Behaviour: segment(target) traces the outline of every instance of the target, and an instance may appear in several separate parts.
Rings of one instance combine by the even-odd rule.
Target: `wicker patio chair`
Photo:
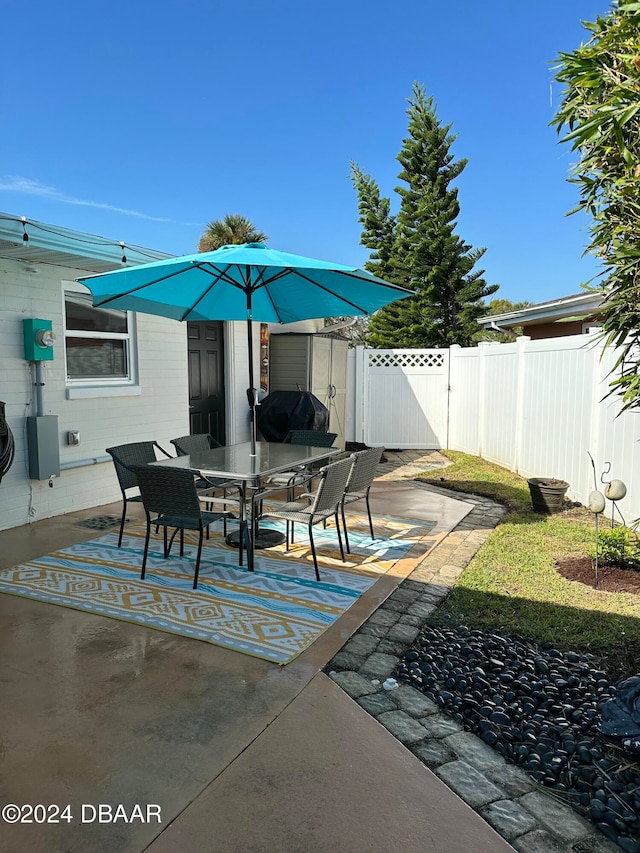
[[[283,443],[321,447],[332,447],[337,435],[336,433],[313,430],[290,430],[285,438]],[[293,501],[295,486],[300,484],[314,467],[300,466],[295,469],[278,473],[271,476],[268,481],[269,485],[288,487],[288,500]]]
[[[369,500],[369,492],[382,455],[382,448],[370,448],[357,452],[353,455],[354,461],[340,504],[345,540],[346,550],[350,554],[350,548],[344,506],[348,504],[365,499],[367,509],[371,538],[375,539]]]
[[[140,577],[144,580],[149,546],[151,526],[164,527],[164,557],[168,559],[175,536],[180,532],[180,555],[184,556],[184,530],[196,530],[199,534],[193,589],[197,588],[204,534],[206,529],[208,539],[210,524],[224,517],[225,513],[202,511],[193,476],[189,471],[145,465],[134,467],[146,516],[146,532],[145,545]],[[242,559],[243,536],[240,535],[239,564]],[[172,535],[168,539],[168,528],[174,528]],[[151,519],[151,513],[158,513],[155,518]]]
[[[314,430],[290,430],[284,440],[284,443],[289,443],[299,445],[305,445],[321,447],[331,447],[337,437],[337,433]]]
[[[241,484],[220,478],[200,476],[196,478],[196,487],[199,491],[199,497],[205,505],[207,511],[212,510],[214,504],[221,504],[225,512],[228,505],[240,505],[241,489]],[[183,456],[205,452],[213,448],[219,448],[224,446],[209,434],[191,434],[172,439],[170,443],[175,447],[177,456]],[[227,489],[238,493],[238,497],[228,498]],[[224,535],[227,535],[227,514],[224,518]],[[218,497],[216,493],[222,491],[222,495]]]
[[[194,453],[203,452],[215,447],[220,447],[224,446],[218,442],[209,434],[190,434],[170,440],[176,449],[177,455],[187,455]]]
[[[118,544],[121,547],[128,503],[140,503],[142,499],[139,493],[137,480],[131,468],[156,461],[158,457],[156,451],[158,451],[166,457],[171,457],[157,442],[151,441],[132,443],[106,448],[106,452],[112,457],[119,485],[122,493],[123,505]]]
[[[318,483],[315,493],[305,493],[296,501],[289,501],[278,506],[268,508],[260,513],[261,518],[274,518],[286,521],[286,550],[293,538],[293,524],[298,523],[307,524],[316,577],[316,581],[320,579],[312,527],[334,516],[342,561],[345,559],[338,515],[338,510],[353,463],[352,456],[324,467],[316,474],[308,478],[307,483],[317,479]],[[282,489],[268,489],[254,495],[255,505],[262,505],[262,501]]]

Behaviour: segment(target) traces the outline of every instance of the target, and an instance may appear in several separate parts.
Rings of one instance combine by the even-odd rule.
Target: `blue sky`
[[[268,234],[271,247],[361,266],[369,254],[360,244],[357,198],[348,177],[350,159],[378,180],[383,194],[394,196],[399,168],[396,158],[406,131],[406,104],[414,80],[422,83],[436,103],[440,119],[459,135],[452,152],[470,161],[457,182],[461,207],[457,233],[471,245],[488,248],[482,262],[488,282],[501,284],[497,297],[542,301],[575,292],[597,271],[594,259],[581,257],[588,239],[588,221],[581,216],[565,216],[577,201],[577,189],[565,180],[575,158],[549,125],[562,94],[550,71],[559,52],[574,50],[588,35],[580,23],[607,12],[608,0],[484,0],[390,4],[387,0],[326,0],[321,4],[272,0],[268,3],[147,0],[6,4],[5,8],[0,122],[0,210],[176,254],[193,253],[206,221],[241,212]]]

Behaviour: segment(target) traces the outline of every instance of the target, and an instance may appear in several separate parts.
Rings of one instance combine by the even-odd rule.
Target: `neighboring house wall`
[[[523,334],[527,335],[533,340],[579,335],[583,334],[583,321],[574,321],[570,322],[551,322],[527,325],[523,327]]]
[[[111,462],[63,470],[51,489],[46,481],[29,480],[25,448],[26,416],[35,414],[35,397],[31,364],[24,359],[23,318],[51,319],[57,337],[53,361],[44,362],[44,414],[58,415],[60,459],[62,465],[78,460],[105,457],[105,447],[127,442],[154,439],[171,450],[168,439],[189,432],[188,409],[186,327],[174,321],[143,314],[135,315],[137,342],[139,388],[129,389],[129,396],[117,396],[121,391],[101,389],[100,395],[77,399],[67,399],[64,347],[64,318],[63,281],[72,282],[87,271],[39,264],[37,274],[26,272],[24,264],[0,258],[0,399],[6,403],[7,421],[15,437],[16,454],[13,466],[0,484],[0,529],[18,526],[39,519],[83,508],[102,505],[119,499],[120,493]],[[66,435],[68,430],[79,430],[81,438],[80,446],[66,446]]]
[[[508,313],[482,317],[477,322],[487,331],[503,330],[518,335],[525,335],[535,340],[586,334],[591,329],[602,326],[604,316],[601,310],[603,296],[595,294],[581,294],[549,303],[542,303]]]

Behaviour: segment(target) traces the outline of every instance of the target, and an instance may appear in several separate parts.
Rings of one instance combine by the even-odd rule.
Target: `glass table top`
[[[247,442],[213,449],[203,452],[167,459],[163,459],[151,464],[159,466],[184,469],[210,477],[225,477],[248,482],[257,482],[275,473],[297,466],[306,465],[324,460],[330,461],[330,457],[341,452],[339,448],[318,447],[278,443],[258,442],[256,446],[256,455],[251,457],[251,443]]]

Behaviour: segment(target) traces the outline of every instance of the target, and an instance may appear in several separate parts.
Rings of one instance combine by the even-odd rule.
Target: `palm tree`
[[[214,251],[224,245],[257,242],[265,243],[268,239],[267,235],[258,231],[249,219],[239,214],[227,214],[221,219],[217,219],[208,223],[198,245],[198,252]]]

